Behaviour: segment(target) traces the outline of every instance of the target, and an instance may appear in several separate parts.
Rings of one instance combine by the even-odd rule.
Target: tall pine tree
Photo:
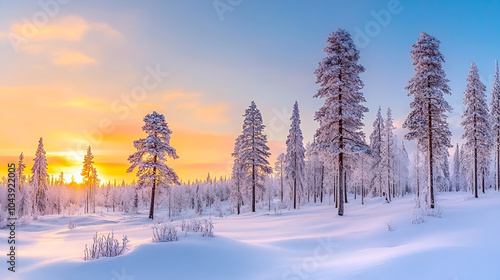
[[[285,177],[292,189],[293,205],[295,210],[297,207],[297,202],[298,198],[302,193],[304,186],[304,181],[305,163],[304,159],[305,155],[305,150],[303,144],[303,138],[300,126],[300,117],[299,113],[298,102],[295,102],[291,119],[292,121],[286,143],[287,149],[285,165]]]
[[[241,212],[241,207],[243,203],[243,192],[245,180],[247,173],[245,166],[242,162],[241,157],[241,141],[242,137],[241,135],[236,138],[233,155],[234,159],[232,170],[232,183],[230,193],[230,200],[232,204],[236,206],[238,216]]]
[[[137,183],[138,187],[142,188],[151,186],[151,200],[149,218],[154,219],[154,203],[156,191],[156,186],[161,187],[168,188],[173,184],[180,184],[178,176],[172,168],[166,165],[167,158],[177,159],[178,157],[175,149],[170,146],[170,139],[172,132],[169,128],[164,116],[155,111],[151,114],[146,115],[143,119],[145,123],[142,129],[147,135],[147,137],[134,141],[134,147],[138,150],[127,158],[131,165],[126,172],[131,172],[138,166],[137,176],[139,179]]]
[[[317,78],[316,82],[320,87],[314,98],[325,98],[325,104],[315,113],[315,120],[319,122],[320,126],[316,132],[315,138],[320,150],[331,160],[336,156],[338,171],[338,215],[342,216],[344,212],[344,196],[345,186],[344,181],[345,157],[360,152],[366,152],[368,148],[364,141],[364,135],[362,131],[364,113],[369,110],[361,104],[366,101],[361,91],[364,85],[359,76],[365,69],[359,63],[359,54],[349,33],[341,28],[327,37],[327,46],[323,49],[327,55],[319,64],[314,73]]]
[[[500,191],[500,78],[499,74],[498,61],[495,62],[496,66],[495,75],[493,87],[491,95],[491,103],[490,107],[491,123],[492,134],[494,142],[495,160],[495,190]]]
[[[265,175],[272,173],[272,169],[270,166],[267,158],[270,156],[269,148],[267,145],[267,137],[263,133],[265,126],[260,112],[257,108],[256,104],[252,101],[248,109],[246,109],[244,116],[244,120],[240,150],[241,160],[249,172],[251,191],[252,212],[256,212],[256,189],[259,188],[263,189],[263,180]]]
[[[486,101],[486,86],[480,81],[477,66],[472,62],[467,79],[467,85],[463,102],[466,108],[462,116],[462,124],[464,131],[462,138],[466,140],[465,146],[470,156],[471,154],[473,161],[473,192],[475,197],[478,198],[478,175],[482,175],[482,186],[483,194],[485,191],[484,182],[489,164],[488,160],[492,142],[490,120],[488,107]]]
[[[46,153],[44,149],[43,143],[43,139],[40,138],[37,150],[35,156],[34,160],[34,164],[31,170],[32,171],[31,182],[35,196],[34,198],[33,211],[36,217],[38,215],[43,215],[47,214],[48,208],[48,183],[49,177],[47,173],[47,164]]]
[[[395,158],[395,149],[394,134],[393,132],[394,128],[391,110],[388,107],[387,112],[387,116],[385,120],[384,130],[382,134],[383,136],[381,158],[381,174],[384,174],[384,179],[386,187],[386,200],[391,202],[391,187],[393,183],[394,177],[394,167],[393,169]]]
[[[371,184],[373,188],[372,190],[373,194],[379,193],[377,194],[382,197],[382,189],[383,181],[381,169],[382,151],[383,133],[385,129],[384,126],[384,120],[381,113],[381,107],[379,107],[376,117],[373,123],[373,130],[370,136],[370,147],[373,155],[372,159],[371,172],[372,175]]]
[[[442,63],[444,63],[444,57],[439,50],[440,42],[436,38],[425,33],[421,33],[420,37],[412,47],[411,55],[415,69],[415,74],[406,88],[414,99],[410,104],[411,111],[402,126],[410,131],[404,136],[408,140],[418,140],[417,145],[427,157],[426,163],[428,168],[428,203],[431,209],[435,207],[434,192],[435,166],[439,166],[443,159],[443,150],[452,147],[450,143],[451,133],[448,126],[446,112],[451,112],[451,107],[444,98],[444,94],[451,94],[444,70],[442,68]]]

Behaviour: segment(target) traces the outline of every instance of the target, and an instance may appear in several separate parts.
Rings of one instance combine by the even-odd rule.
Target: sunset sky
[[[365,115],[365,131],[368,136],[378,106],[391,107],[400,139],[404,132],[400,127],[409,111],[409,98],[404,88],[413,73],[409,51],[423,30],[442,41],[441,49],[447,62],[444,66],[454,95],[446,97],[454,109],[449,119],[454,143],[459,142],[462,131],[459,127],[466,76],[471,62],[476,62],[489,96],[493,81],[495,59],[500,58],[499,1],[481,1],[481,5],[473,1],[283,1],[245,0],[222,13],[214,8],[214,1],[67,1],[40,1],[53,4],[43,8],[38,1],[14,1],[0,0],[0,115],[2,130],[0,141],[1,172],[5,174],[7,162],[16,161],[22,151],[30,170],[39,139],[43,137],[51,174],[65,173],[68,182],[73,174],[78,181],[87,145],[92,147],[100,179],[132,182],[136,174],[126,173],[128,156],[134,152],[133,141],[146,136],[141,130],[144,115],[155,111],[164,114],[173,132],[171,143],[181,158],[167,161],[183,180],[205,178],[208,172],[218,177],[230,174],[234,140],[241,131],[244,111],[253,99],[262,113],[272,154],[271,163],[284,149],[292,106],[296,99],[299,103],[305,142],[310,141],[317,125],[313,118],[314,113],[321,105],[321,101],[312,98],[317,89],[313,73],[322,57],[326,36],[338,28],[344,28],[351,32],[361,52],[361,63],[367,70],[362,76],[365,85],[364,92],[370,112]],[[391,18],[379,23],[381,11],[388,12]]]

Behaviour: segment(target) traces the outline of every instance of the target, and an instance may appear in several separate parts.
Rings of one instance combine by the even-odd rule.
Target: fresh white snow
[[[497,221],[500,216],[500,193],[491,191],[477,199],[464,192],[437,194],[436,203],[443,211],[441,218],[427,217],[423,224],[410,224],[415,203],[412,196],[395,199],[391,204],[384,204],[382,198],[366,199],[365,206],[351,196],[344,216],[339,217],[333,205],[310,203],[298,210],[285,210],[280,214],[273,211],[231,215],[222,218],[212,217],[215,227],[215,237],[202,237],[200,233],[189,232],[186,238],[179,228],[179,241],[163,243],[151,243],[153,222],[148,217],[148,210],[144,209],[137,215],[107,212],[100,214],[67,217],[55,216],[43,216],[38,220],[17,229],[17,248],[18,260],[15,274],[4,269],[0,270],[0,279],[51,279],[112,279],[116,280],[169,279],[237,280],[282,279],[500,279],[498,264],[500,253],[500,225]],[[119,240],[125,233],[130,241],[128,250],[123,256],[87,261],[83,260],[84,247],[91,242],[94,233],[106,234],[112,231]],[[6,230],[1,230],[0,244],[6,244]],[[78,227],[70,230],[67,226],[71,218]],[[159,217],[168,215],[165,210],[158,210],[155,214]],[[389,231],[387,223],[392,223],[393,231]],[[181,225],[178,216],[173,224]]]

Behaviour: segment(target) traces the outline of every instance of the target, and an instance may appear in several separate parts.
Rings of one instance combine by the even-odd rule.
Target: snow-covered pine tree
[[[373,156],[371,159],[372,163],[371,166],[371,170],[372,178],[371,176],[372,195],[379,194],[377,195],[382,196],[382,188],[383,182],[381,166],[382,154],[383,132],[385,131],[384,124],[384,120],[381,113],[381,107],[379,107],[376,117],[373,123],[373,130],[370,136],[370,146]]]
[[[468,153],[472,156],[473,184],[473,191],[476,198],[478,197],[478,175],[482,176],[483,194],[484,192],[484,184],[485,176],[488,171],[489,163],[490,148],[492,144],[491,127],[488,107],[486,101],[486,94],[485,96],[486,87],[480,80],[477,67],[475,63],[471,63],[470,70],[467,79],[467,85],[463,102],[466,108],[462,115],[462,125],[464,129],[464,133],[461,137],[466,140],[465,146]]]
[[[491,96],[490,114],[491,118],[491,124],[492,134],[494,142],[495,166],[495,190],[500,191],[500,78],[498,65],[498,61],[495,61],[496,66],[494,82],[492,91]]]
[[[406,193],[410,191],[409,186],[409,172],[410,162],[408,154],[404,144],[404,140],[402,140],[402,144],[400,162],[400,169],[401,167],[400,178],[401,184],[403,189],[402,193],[403,197]]]
[[[303,138],[300,126],[300,117],[299,113],[298,102],[295,102],[291,119],[292,122],[289,130],[289,134],[286,141],[287,150],[285,164],[285,178],[292,190],[292,197],[294,209],[297,208],[298,199],[299,195],[301,198],[304,187],[304,179],[305,163],[304,159],[305,155],[305,150],[303,144]]]
[[[390,108],[388,108],[384,126],[382,134],[382,139],[380,170],[383,175],[383,180],[385,183],[385,189],[386,201],[391,202],[391,190],[394,180],[394,171],[395,151],[394,134],[393,132],[394,128],[392,114]]]
[[[85,204],[84,211],[85,213],[89,213],[91,203],[92,199],[92,195],[93,179],[92,181],[93,175],[93,169],[94,171],[93,165],[94,161],[93,160],[94,157],[91,150],[91,149],[90,145],[87,150],[87,154],[84,156],[83,167],[81,172],[82,180],[85,186]],[[94,212],[95,214],[95,210],[94,208]]]
[[[27,165],[24,162],[24,157],[22,152],[19,157],[18,165],[16,171],[16,178],[17,190],[18,194],[16,197],[18,201],[18,205],[17,209],[18,213],[18,217],[28,215],[31,208],[30,205],[30,197],[29,186],[26,186],[26,175],[24,175],[24,171]]]
[[[460,148],[460,185],[462,186],[461,190],[466,191],[470,189],[470,184],[468,183],[472,183],[471,176],[472,178],[469,166],[471,161],[471,156],[467,153],[466,152],[465,144],[462,144]]]
[[[236,138],[235,142],[234,151],[232,155],[234,159],[232,170],[232,182],[230,192],[230,196],[229,200],[236,207],[238,216],[241,212],[241,207],[243,203],[243,192],[245,179],[247,175],[248,170],[246,169],[244,164],[242,164],[240,152],[241,152],[241,141],[242,137],[241,135]]]
[[[325,98],[325,104],[315,113],[315,120],[319,122],[320,126],[316,132],[315,138],[320,150],[331,160],[336,157],[338,164],[338,179],[339,184],[338,198],[344,198],[344,158],[355,153],[364,152],[369,149],[364,142],[364,134],[361,130],[363,126],[362,120],[368,109],[360,103],[366,101],[360,90],[364,86],[359,76],[364,71],[364,67],[358,64],[359,54],[349,33],[341,28],[327,37],[327,46],[323,49],[327,55],[319,64],[314,73],[317,79],[316,83],[320,85],[318,92],[313,96],[317,98]],[[342,216],[344,212],[344,199],[339,199],[338,215]]]
[[[276,159],[274,171],[278,173],[279,183],[280,201],[283,202],[284,194],[284,172],[286,156],[285,153],[281,153]]]
[[[24,175],[24,171],[26,167],[26,165],[24,162],[24,157],[22,152],[19,157],[18,165],[16,171],[16,178],[17,190],[20,194],[22,191],[22,189],[24,185],[26,182],[26,176]]]
[[[272,170],[267,159],[270,155],[268,146],[267,145],[267,137],[263,133],[265,126],[263,122],[261,114],[253,100],[248,109],[246,109],[244,116],[245,117],[243,127],[240,150],[241,161],[249,171],[251,194],[252,212],[256,212],[256,189],[259,188],[263,190],[263,176],[272,173]]]
[[[47,173],[47,164],[46,153],[43,146],[43,140],[44,139],[40,138],[37,150],[35,154],[34,164],[31,170],[32,175],[31,178],[31,184],[35,195],[34,199],[33,208],[33,212],[36,216],[40,215],[44,215],[47,213],[48,205],[48,197],[47,193],[48,189],[48,183],[49,177]]]
[[[457,191],[458,192],[461,188],[460,167],[460,151],[458,143],[457,143],[453,158],[453,175],[452,180],[455,191]]]
[[[138,166],[137,176],[139,179],[137,183],[138,187],[142,188],[151,186],[151,200],[149,218],[154,219],[154,201],[157,186],[162,187],[169,188],[171,184],[179,184],[179,179],[174,170],[165,163],[168,157],[175,159],[178,157],[174,148],[170,146],[170,139],[172,132],[169,128],[164,115],[154,112],[145,116],[144,119],[145,125],[141,128],[147,135],[146,139],[141,139],[134,141],[134,147],[138,150],[127,158],[131,165],[126,172],[131,172]]]
[[[444,94],[451,94],[444,70],[442,68],[442,63],[444,63],[444,58],[439,49],[440,41],[434,37],[422,32],[416,43],[412,46],[413,50],[410,52],[415,68],[415,74],[406,88],[414,99],[410,104],[411,111],[402,126],[410,131],[404,136],[408,140],[418,140],[417,146],[420,147],[427,157],[426,161],[428,169],[428,201],[430,208],[434,208],[435,204],[434,197],[434,182],[435,176],[434,166],[442,161],[443,150],[452,147],[450,143],[451,133],[448,126],[446,112],[451,112],[451,107],[444,98]]]

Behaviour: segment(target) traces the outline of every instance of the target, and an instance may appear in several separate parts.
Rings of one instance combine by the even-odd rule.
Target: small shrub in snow
[[[69,230],[76,228],[76,225],[72,219],[70,219],[68,225],[68,229],[71,229]]]
[[[387,230],[390,231],[394,231],[395,229],[393,226],[392,220],[388,220],[386,223],[387,226]]]
[[[424,209],[421,208],[421,203],[419,198],[415,198],[416,206],[415,204],[415,209],[413,213],[411,223],[414,224],[420,224],[424,222],[425,221],[424,216]]]
[[[84,260],[88,260],[97,259],[100,257],[114,257],[122,254],[126,251],[126,246],[129,241],[126,236],[123,237],[121,246],[118,240],[114,238],[114,234],[113,232],[107,235],[108,236],[103,235],[99,237],[97,233],[93,236],[93,242],[92,247],[88,248],[87,244],[85,245],[84,256]]]
[[[437,206],[434,206],[436,207],[432,209],[430,208],[426,209],[426,215],[429,216],[434,217],[441,218],[443,212],[441,207]]]
[[[152,228],[153,232],[153,236],[152,238],[153,242],[165,242],[176,241],[178,240],[177,231],[175,227],[170,223],[163,223],[165,224],[153,225]]]
[[[198,232],[202,231],[203,227],[202,226],[202,221],[199,219],[191,219],[189,227],[193,232]]]
[[[207,219],[204,219],[204,225],[202,231],[204,237],[213,237],[214,235],[213,230],[214,226],[212,222],[211,218]]]

